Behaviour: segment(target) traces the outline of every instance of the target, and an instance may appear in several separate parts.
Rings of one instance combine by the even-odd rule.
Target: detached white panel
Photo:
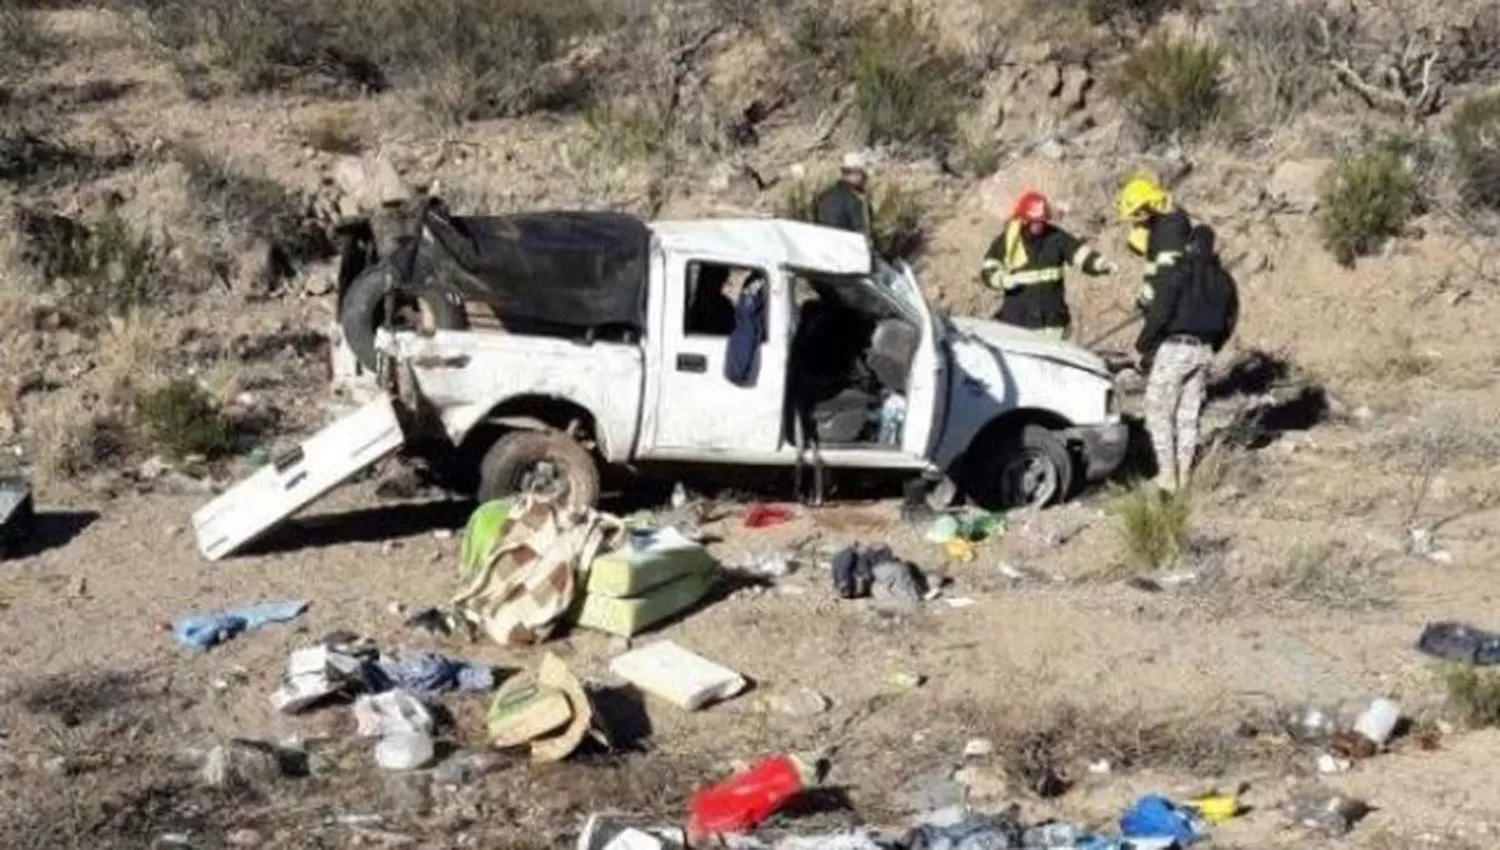
[[[218,560],[260,536],[356,474],[395,452],[404,444],[404,436],[391,399],[383,396],[323,429],[296,448],[280,456],[197,511],[192,517],[199,550],[208,560]]]

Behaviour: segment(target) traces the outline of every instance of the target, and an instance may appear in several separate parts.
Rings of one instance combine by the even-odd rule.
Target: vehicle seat
[[[884,387],[899,394],[905,394],[912,364],[921,339],[915,327],[901,320],[892,318],[881,321],[875,327],[866,357],[866,363]]]
[[[861,390],[850,388],[842,391],[827,400],[813,406],[812,418],[819,443],[836,444],[849,444],[858,442],[870,423],[870,415],[876,404],[875,397]]]

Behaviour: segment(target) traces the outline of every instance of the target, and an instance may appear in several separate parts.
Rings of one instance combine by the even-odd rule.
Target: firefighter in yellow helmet
[[[1180,261],[1187,248],[1193,226],[1190,217],[1175,204],[1171,195],[1150,176],[1142,175],[1131,178],[1121,189],[1117,202],[1120,219],[1131,226],[1128,242],[1130,249],[1145,258],[1147,265],[1144,284],[1136,302],[1138,308],[1144,313],[1149,305],[1159,278]]]

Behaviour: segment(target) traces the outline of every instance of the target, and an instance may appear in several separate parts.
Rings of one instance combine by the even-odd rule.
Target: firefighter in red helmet
[[[1054,223],[1052,206],[1047,198],[1038,191],[1027,191],[1018,201],[1004,232],[991,243],[982,265],[981,280],[988,287],[1003,292],[1003,301],[995,317],[999,321],[1034,330],[1059,339],[1067,338],[1071,323],[1064,287],[1064,269],[1070,264],[1090,275],[1098,276],[1113,273],[1117,268],[1092,247]]]

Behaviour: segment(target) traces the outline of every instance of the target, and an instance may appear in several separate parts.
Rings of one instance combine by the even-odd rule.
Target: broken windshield
[[[904,261],[897,261],[899,265],[894,267],[882,259],[876,258],[871,279],[875,286],[900,304],[912,319],[920,319],[926,312],[922,297],[909,268]]]

